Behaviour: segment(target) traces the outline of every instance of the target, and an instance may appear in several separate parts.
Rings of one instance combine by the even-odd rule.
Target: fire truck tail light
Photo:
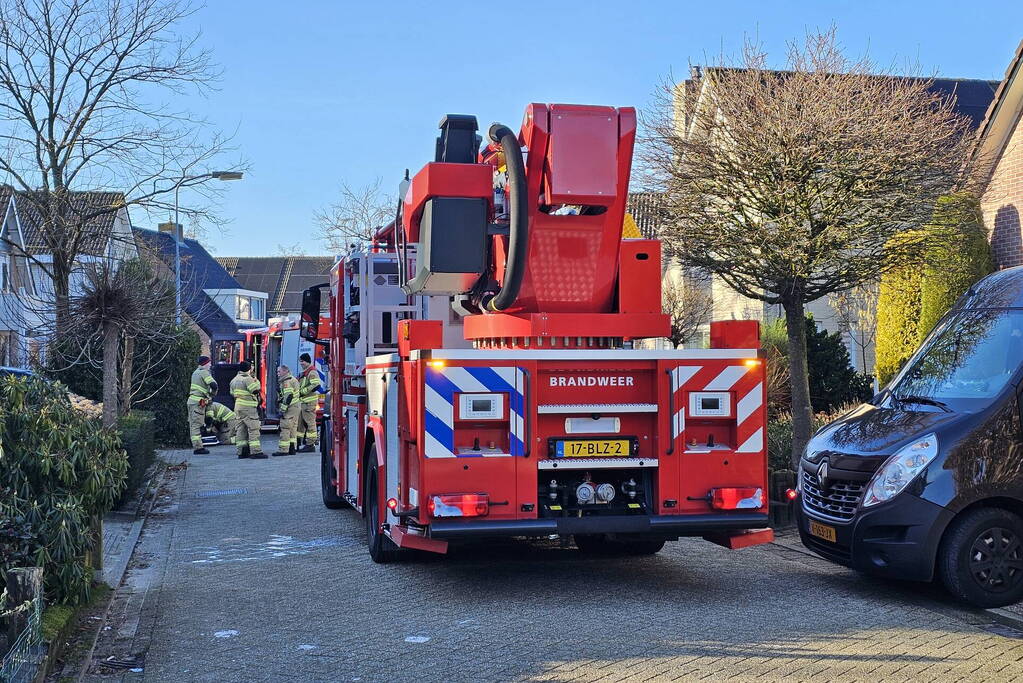
[[[398,501],[394,498],[389,498],[386,503],[387,507],[392,511],[397,509],[398,505]]]
[[[486,516],[489,511],[489,496],[485,494],[444,494],[431,496],[428,505],[429,512],[432,517],[465,517]]]
[[[723,510],[746,509],[759,509],[765,504],[762,488],[744,487],[742,488],[721,488],[713,489],[711,493],[711,504],[713,508]]]

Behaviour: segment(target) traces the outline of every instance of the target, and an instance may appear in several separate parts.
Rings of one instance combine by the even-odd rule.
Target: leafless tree
[[[330,251],[335,254],[347,252],[352,245],[368,243],[377,229],[391,221],[395,217],[397,200],[381,190],[382,181],[378,178],[372,183],[362,187],[352,187],[346,183],[342,183],[339,201],[316,214],[315,219],[319,227],[320,238]]]
[[[872,374],[872,368],[868,367],[867,350],[874,344],[876,336],[877,306],[879,288],[877,282],[867,282],[848,290],[832,293],[827,299],[837,314],[837,320],[840,330],[847,335],[851,342],[854,351],[859,355],[861,372]]]
[[[671,332],[668,338],[674,349],[693,339],[702,324],[709,323],[713,307],[713,300],[695,279],[682,276],[667,278],[662,286],[662,311],[670,316]]]
[[[743,296],[783,306],[789,335],[790,381],[794,430],[793,459],[797,460],[810,436],[811,416],[806,359],[804,308],[809,301],[877,279],[884,269],[919,258],[919,242],[891,237],[910,234],[930,220],[937,198],[957,184],[968,150],[968,121],[955,111],[955,101],[929,90],[932,80],[902,76],[877,67],[866,58],[846,58],[832,29],[789,45],[786,71],[769,71],[765,53],[750,43],[736,64],[704,69],[697,89],[667,84],[659,100],[644,117],[649,132],[642,153],[645,165],[665,193],[667,251],[685,265],[710,271]]]
[[[219,75],[206,51],[198,47],[195,36],[180,35],[179,24],[194,12],[186,0],[0,0],[0,177],[13,186],[38,217],[37,245],[27,254],[52,278],[58,331],[67,328],[70,309],[70,279],[81,255],[96,238],[98,219],[127,205],[163,212],[171,208],[176,189],[191,188],[207,201],[219,192],[205,171],[227,151],[228,139],[210,129],[209,124],[162,100],[180,99],[191,93],[206,93]],[[96,189],[123,193],[125,203],[105,201],[102,194],[77,192]],[[211,216],[207,206],[191,205],[182,209],[192,219]],[[50,259],[34,257],[44,251]]]

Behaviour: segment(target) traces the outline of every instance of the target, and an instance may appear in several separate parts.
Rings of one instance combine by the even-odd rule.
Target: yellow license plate
[[[810,534],[830,542],[835,543],[837,540],[836,531],[834,527],[822,524],[814,521],[810,521],[809,530]]]
[[[567,440],[556,442],[555,457],[628,457],[630,453],[630,441],[625,439],[614,439],[612,440]]]

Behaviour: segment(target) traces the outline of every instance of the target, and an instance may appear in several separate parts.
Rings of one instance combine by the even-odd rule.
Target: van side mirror
[[[303,290],[300,326],[300,336],[304,339],[315,342],[318,338],[321,303],[321,298],[320,285]]]

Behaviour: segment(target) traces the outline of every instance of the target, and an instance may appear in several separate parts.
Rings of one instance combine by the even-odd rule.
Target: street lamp
[[[183,176],[175,187],[174,206],[175,248],[175,276],[176,280],[175,287],[175,318],[177,326],[181,324],[181,309],[180,242],[183,237],[179,221],[179,191],[182,184],[189,181],[211,178],[222,181],[234,181],[243,179],[243,173],[239,171],[215,171],[209,173],[192,176]]]

